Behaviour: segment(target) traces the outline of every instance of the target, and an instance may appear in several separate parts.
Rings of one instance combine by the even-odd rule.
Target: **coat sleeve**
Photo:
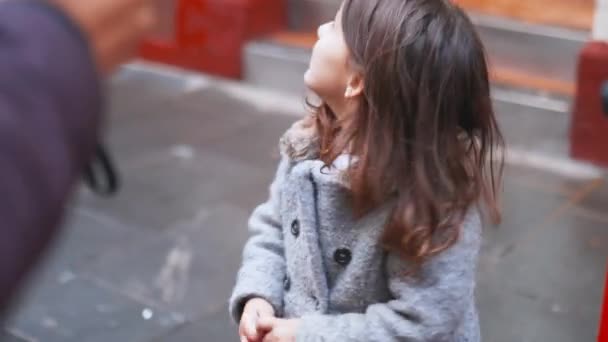
[[[283,236],[280,213],[280,199],[282,187],[289,162],[284,158],[280,163],[275,178],[270,187],[269,200],[255,209],[249,221],[250,237],[244,248],[243,255],[243,262],[237,277],[237,281],[230,300],[229,307],[232,318],[238,323],[247,300],[256,297],[265,299],[274,307],[276,315],[280,317],[283,305],[283,283],[285,275],[285,262]]]
[[[40,255],[59,226],[70,191],[92,153],[98,134],[101,105],[100,81],[86,41],[75,25],[57,9],[38,1],[6,1],[0,3],[0,106],[0,199],[0,308],[5,308],[19,284]]]
[[[460,239],[456,244],[429,262],[423,269],[419,280],[412,280],[403,274],[408,269],[398,255],[388,255],[386,263],[387,275],[389,279],[389,288],[393,299],[385,303],[374,304],[368,307],[365,313],[358,313],[335,315],[311,315],[303,317],[296,341],[301,342],[344,341],[381,341],[385,342],[398,341],[418,342],[437,341],[452,341],[456,330],[464,319],[476,319],[476,317],[466,317],[474,300],[475,275],[478,253],[480,246],[480,223],[478,215],[465,221]]]

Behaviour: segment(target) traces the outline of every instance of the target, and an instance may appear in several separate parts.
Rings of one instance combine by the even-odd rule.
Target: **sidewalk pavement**
[[[112,94],[107,139],[124,179],[124,188],[115,199],[98,198],[83,188],[76,197],[64,234],[30,283],[0,339],[6,341],[237,341],[236,328],[228,319],[227,302],[240,261],[241,248],[246,238],[246,221],[254,206],[264,200],[278,160],[277,142],[280,135],[303,111],[303,106],[277,94],[250,89],[246,86],[192,75],[151,74],[140,68],[131,68],[118,75],[109,85]],[[608,186],[603,178],[575,179],[536,169],[508,164],[504,189],[504,222],[498,227],[487,226],[478,277],[478,299],[484,340],[494,342],[566,342],[595,340],[599,317],[608,248]]]

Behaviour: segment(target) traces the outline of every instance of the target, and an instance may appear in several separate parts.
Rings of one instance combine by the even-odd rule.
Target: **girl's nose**
[[[328,29],[332,23],[330,22],[328,23],[327,23],[320,25],[317,31],[317,34],[320,39],[325,33]]]

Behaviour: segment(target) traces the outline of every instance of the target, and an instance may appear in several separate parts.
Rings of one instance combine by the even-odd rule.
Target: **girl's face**
[[[343,114],[346,99],[356,96],[356,91],[351,87],[355,73],[352,69],[349,62],[349,51],[345,42],[342,30],[342,9],[340,9],[336,15],[335,20],[322,25],[318,29],[318,40],[313,48],[309,69],[305,72],[304,79],[306,86],[314,92],[338,114]]]

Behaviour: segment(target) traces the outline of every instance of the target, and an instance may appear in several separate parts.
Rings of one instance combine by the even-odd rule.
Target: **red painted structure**
[[[572,119],[570,143],[571,147],[571,153],[574,158],[592,162],[604,166],[608,166],[608,117],[602,111],[601,86],[608,78],[608,43],[604,42],[594,41],[586,44],[580,55],[578,71],[576,95]]]
[[[604,82],[608,81],[608,43],[599,41],[593,41],[586,44],[580,55],[578,68],[576,97],[573,110],[570,141],[571,153],[574,158],[592,162],[604,166],[608,166],[608,117],[603,111],[601,89]],[[608,342],[608,272],[606,272],[606,281],[604,285],[604,296],[601,315],[599,323],[598,342]]]
[[[601,318],[600,317],[599,329],[598,342],[608,342],[608,273],[607,271],[606,281],[604,289],[604,297]]]
[[[286,24],[286,9],[284,0],[176,0],[174,11],[174,24],[173,33],[168,37],[151,38],[142,44],[140,51],[140,56],[145,59],[179,66],[222,76],[236,78],[241,77],[241,66],[243,45],[249,40],[285,28]]]

